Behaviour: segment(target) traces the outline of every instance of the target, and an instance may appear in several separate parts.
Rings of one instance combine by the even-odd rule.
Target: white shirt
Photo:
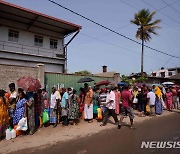
[[[59,100],[61,100],[61,96],[59,92],[60,91],[56,91],[55,93],[58,97]]]
[[[54,93],[51,94],[50,108],[55,108],[56,104],[56,99],[57,101],[58,97],[57,93],[52,94]]]
[[[108,101],[112,101],[112,102],[105,106],[109,109],[115,109],[115,94],[112,90],[110,93],[107,93],[106,103],[110,102]]]
[[[10,98],[17,98],[18,95],[16,91],[15,91],[11,93]]]
[[[149,103],[148,101],[149,105],[155,105],[155,101],[156,97],[155,93],[151,91],[152,92],[147,93],[147,98],[149,98]]]

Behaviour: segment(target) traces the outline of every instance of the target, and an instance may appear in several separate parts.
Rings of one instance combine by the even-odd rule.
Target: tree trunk
[[[142,37],[141,40],[142,38],[142,47],[141,60],[141,75],[143,78],[144,74],[144,41],[143,28],[142,29],[142,35],[141,33]]]

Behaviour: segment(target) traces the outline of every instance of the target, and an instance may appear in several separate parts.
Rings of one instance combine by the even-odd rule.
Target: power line
[[[129,40],[140,45],[142,45],[141,43],[135,40],[124,35],[109,28],[97,22],[82,15],[66,7],[65,7],[58,3],[53,1],[54,0],[48,0],[48,1],[57,5],[60,7],[64,8],[66,10],[70,11],[70,12],[79,16],[87,20],[88,21],[89,21],[109,31],[111,31],[111,32],[116,34]],[[180,57],[172,55],[156,49],[146,45],[143,45],[146,47],[150,49],[165,55],[176,58],[180,59]]]
[[[179,11],[170,5],[169,6],[170,8],[176,12],[180,14],[180,11]],[[164,4],[168,5],[168,3],[163,0],[161,0]]]
[[[180,24],[180,22],[177,21],[171,17],[160,11],[159,12],[165,16],[178,24]],[[157,11],[159,11],[157,9],[148,3],[142,0],[141,0],[142,2],[151,7]]]
[[[80,33],[80,34],[90,38],[93,39],[94,39],[101,42],[114,46],[118,48],[120,48],[127,51],[131,52],[135,54],[139,54],[137,55],[141,54],[139,53],[134,50],[129,49],[115,44],[111,43],[107,41],[105,41],[101,39],[94,37],[88,35],[83,33]],[[145,56],[149,58],[155,60],[159,60],[157,61],[161,60],[161,59],[147,55],[145,53]],[[171,56],[169,60],[168,58],[168,62],[165,63],[168,63],[172,58]],[[170,62],[170,63],[175,64],[175,63]]]
[[[110,34],[112,32],[107,32],[107,33],[100,35],[97,37],[95,38],[100,38]],[[130,24],[131,23],[127,24],[116,29],[117,30],[123,29],[124,28],[130,25]],[[84,42],[76,43],[77,44],[83,44],[88,42],[90,41],[82,41]],[[93,38],[92,38],[90,39],[95,39]]]
[[[180,2],[179,0],[176,1],[170,4],[168,4],[165,6],[157,10],[156,8],[156,10],[157,12],[166,8],[178,2]],[[123,1],[124,0],[118,0],[120,1],[126,5],[127,5],[132,8],[136,10],[140,10],[139,9],[128,3]],[[175,30],[176,31],[180,32],[179,30],[170,25],[163,22],[162,21],[163,24]]]

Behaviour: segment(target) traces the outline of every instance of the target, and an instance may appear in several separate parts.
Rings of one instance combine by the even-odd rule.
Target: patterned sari
[[[22,118],[23,118],[25,107],[24,109],[24,104],[28,102],[27,101],[24,97],[23,99],[19,99],[16,105],[16,108],[14,114],[13,121],[13,125],[17,125]]]
[[[76,96],[75,95],[73,99],[72,97],[74,96],[71,96],[70,101],[69,111],[69,115],[68,118],[74,120],[74,119],[78,119],[79,117],[79,105],[77,99],[79,98]]]
[[[1,138],[7,128],[8,128],[9,124],[9,120],[8,107],[8,102],[6,98],[2,99],[4,98],[0,97],[0,138]]]

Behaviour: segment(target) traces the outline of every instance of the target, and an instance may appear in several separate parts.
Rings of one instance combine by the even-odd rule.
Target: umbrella
[[[144,84],[145,86],[145,83],[137,83],[136,86],[139,87],[143,87]]]
[[[171,82],[164,82],[161,84],[166,85],[173,85],[175,83]]]
[[[94,81],[92,78],[86,77],[88,78],[82,78],[77,82],[80,83],[90,82]]]
[[[102,81],[101,81],[97,83],[96,83],[95,87],[96,86],[108,85],[110,82],[108,80],[104,80]]]
[[[33,92],[39,90],[41,87],[41,85],[38,79],[33,78],[28,76],[25,76],[21,78],[17,81],[18,88],[19,87],[28,92]]]
[[[119,81],[118,86],[124,86],[129,84],[125,82],[124,82],[120,82]]]

